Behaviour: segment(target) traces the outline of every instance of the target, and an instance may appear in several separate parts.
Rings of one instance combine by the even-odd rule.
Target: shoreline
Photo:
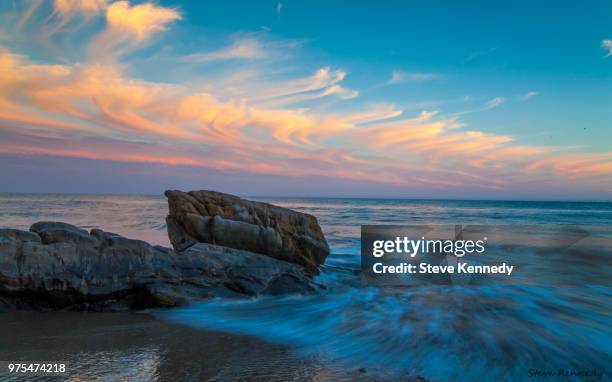
[[[19,312],[0,312],[0,359],[10,361],[62,361],[68,364],[68,377],[77,377],[86,379],[105,378],[112,380],[127,378],[138,380],[149,380],[153,379],[168,380],[187,377],[200,380],[206,380],[221,376],[229,365],[245,357],[244,350],[251,349],[259,354],[280,355],[288,352],[285,346],[271,344],[255,338],[192,328],[157,318],[150,312]]]
[[[269,342],[253,337],[195,328],[167,321],[155,316],[154,311],[138,312],[0,312],[0,361],[59,361],[67,363],[67,378],[146,381],[151,380],[208,380],[212,381],[241,380],[281,381],[286,380],[308,381],[313,380],[358,381],[385,380],[384,376],[372,375],[357,366],[351,370],[336,368],[315,357],[301,357],[288,346]],[[425,381],[408,376],[407,381]],[[6,374],[0,374],[0,379],[6,378]]]

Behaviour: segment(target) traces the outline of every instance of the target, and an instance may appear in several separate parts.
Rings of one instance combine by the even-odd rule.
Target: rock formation
[[[318,223],[314,216],[265,203],[245,200],[235,196],[212,191],[197,191],[185,192],[169,190],[165,192],[169,206],[169,214],[166,220],[170,239],[175,250],[182,250],[198,242],[215,244],[227,247],[245,250],[303,266],[309,274],[318,274],[318,268],[325,260],[329,253],[329,247]]]
[[[0,308],[21,309],[115,310],[178,306],[190,300],[219,296],[228,297],[286,293],[307,293],[316,291],[318,287],[301,266],[278,260],[256,253],[204,243],[199,243],[179,252],[160,246],[152,246],[145,242],[131,239],[97,229],[87,231],[65,223],[53,222],[40,222],[31,226],[30,232],[12,229],[0,229]]]
[[[223,297],[289,293],[312,293],[322,287],[311,280],[329,253],[328,245],[314,216],[267,204],[249,201],[230,195],[209,191],[166,191],[169,205],[167,228],[174,250],[96,229],[88,231],[63,222],[39,222],[32,225],[29,232],[15,229],[0,229],[0,308],[17,309],[48,309],[111,310],[177,306],[192,300],[218,296]]]

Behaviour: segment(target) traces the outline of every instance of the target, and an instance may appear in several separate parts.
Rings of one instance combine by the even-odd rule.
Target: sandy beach
[[[302,358],[297,356],[286,346],[268,343],[255,338],[195,329],[157,319],[147,313],[80,313],[62,312],[56,313],[21,312],[17,313],[0,313],[0,361],[63,361],[68,363],[68,376],[49,378],[55,380],[81,381],[85,380],[108,381],[230,381],[335,381],[374,380],[365,370],[341,370],[319,363],[316,357]],[[24,377],[10,377],[0,374],[1,381],[24,381]],[[45,377],[29,377],[29,380],[45,380]],[[384,380],[384,376],[379,375],[375,380]]]

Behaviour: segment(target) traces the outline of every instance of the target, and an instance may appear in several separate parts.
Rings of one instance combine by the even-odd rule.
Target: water
[[[529,370],[600,370],[612,366],[611,298],[609,246],[600,254],[572,260],[572,268],[563,276],[580,282],[559,284],[554,276],[550,283],[501,285],[424,285],[407,288],[381,288],[363,285],[358,277],[360,224],[485,224],[541,227],[543,232],[577,226],[608,239],[607,233],[612,226],[612,203],[365,200],[258,198],[264,201],[313,214],[319,219],[332,251],[317,281],[329,287],[326,292],[313,296],[265,297],[241,300],[215,300],[196,303],[184,308],[154,312],[160,318],[192,327],[249,336],[289,346],[298,357],[315,357],[328,367],[342,369],[366,368],[368,374],[384,379],[418,375],[433,381],[530,380]],[[136,196],[8,195],[0,195],[0,226],[24,228],[38,220],[60,220],[88,228],[96,227],[168,246],[164,222],[167,207],[164,197]],[[545,273],[552,257],[530,257],[533,267]]]

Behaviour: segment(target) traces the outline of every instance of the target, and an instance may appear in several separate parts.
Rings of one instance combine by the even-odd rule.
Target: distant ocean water
[[[299,354],[319,357],[321,361],[339,368],[364,367],[374,375],[419,375],[434,381],[529,380],[528,369],[555,370],[562,369],[578,371],[610,368],[612,364],[612,294],[609,256],[592,256],[577,260],[597,270],[592,276],[585,271],[579,274],[579,282],[570,285],[482,285],[476,286],[434,285],[406,288],[378,288],[362,285],[359,280],[360,224],[466,224],[529,226],[546,228],[578,226],[607,237],[612,225],[612,203],[464,201],[289,198],[252,198],[312,214],[317,217],[329,242],[332,252],[317,281],[329,287],[325,293],[314,296],[267,297],[237,301],[212,300],[173,310],[156,312],[160,318],[195,327],[250,336],[290,346]],[[98,228],[162,245],[168,245],[164,221],[168,206],[163,196],[133,196],[0,194],[0,227],[27,228],[34,222],[42,220],[64,221],[86,228]],[[534,257],[534,262],[547,260]]]

